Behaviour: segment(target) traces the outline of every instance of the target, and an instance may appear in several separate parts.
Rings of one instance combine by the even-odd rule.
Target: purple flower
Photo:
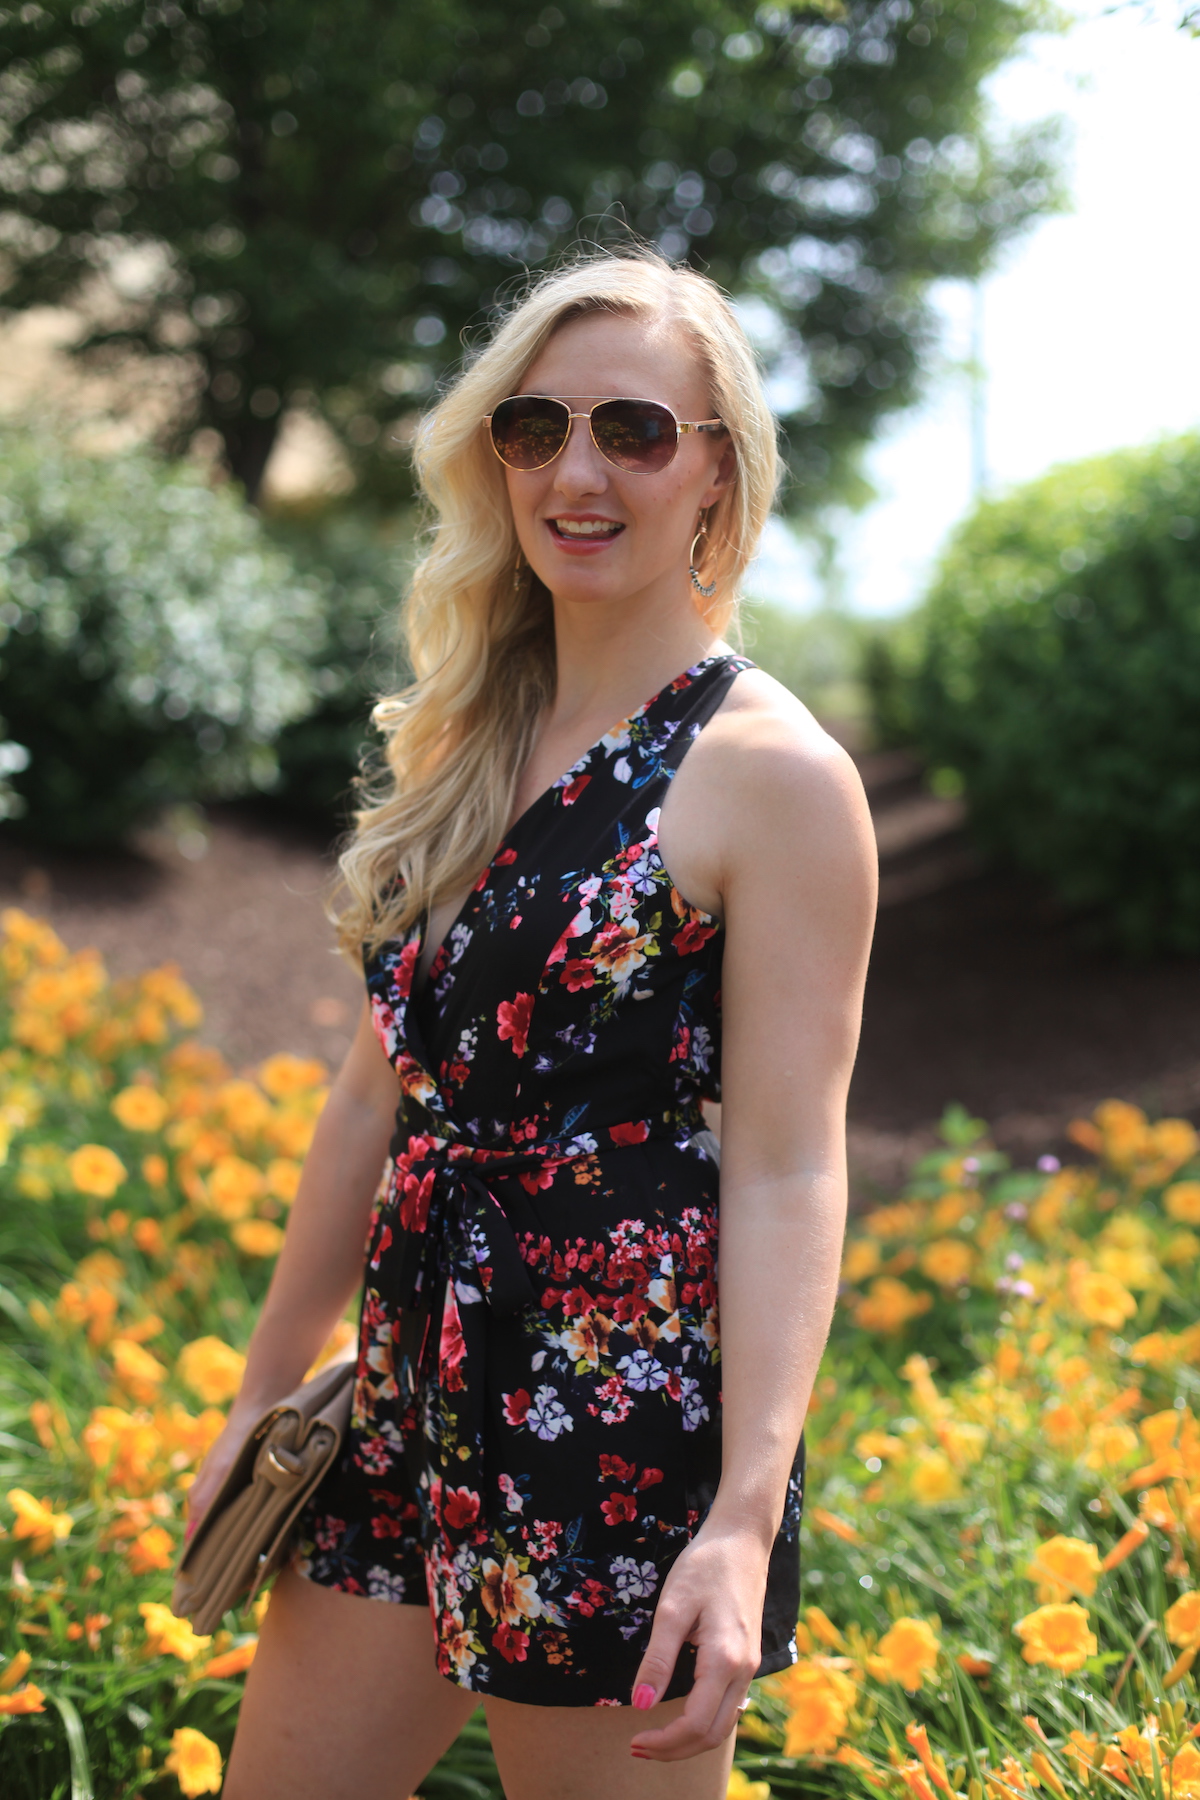
[[[1060,1170],[1061,1164],[1058,1158],[1050,1154],[1038,1157],[1037,1164],[1038,1170],[1045,1173],[1053,1173]]]

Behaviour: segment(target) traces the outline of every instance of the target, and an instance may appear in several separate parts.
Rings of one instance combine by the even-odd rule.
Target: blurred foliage
[[[885,726],[910,730],[947,783],[960,782],[980,838],[1024,867],[1046,878],[1070,906],[1090,910],[1102,930],[1131,952],[1200,951],[1200,435],[1062,467],[1003,498],[985,501],[952,537],[915,632],[898,644],[885,682],[876,672],[874,690],[886,700]]]
[[[284,406],[320,409],[382,492],[403,492],[415,408],[459,353],[459,334],[522,277],[578,239],[620,242],[629,230],[768,303],[753,317],[790,439],[799,504],[824,498],[881,416],[913,398],[932,317],[922,296],[930,279],[977,273],[1000,242],[1055,202],[1053,130],[1042,125],[1001,144],[986,129],[980,85],[1030,29],[1052,23],[1047,0],[835,0],[802,8],[728,0],[573,0],[514,8],[494,0],[336,0],[44,0],[0,11],[0,244],[9,307],[89,296],[93,328],[82,350],[127,345],[178,358],[189,398],[178,432],[204,422],[220,431],[233,469],[253,498]]]
[[[857,723],[868,715],[867,695],[862,676],[863,661],[876,634],[875,622],[863,620],[829,604],[807,612],[793,612],[777,604],[753,601],[741,612],[745,653],[804,702],[819,719]]]
[[[279,778],[275,743],[284,727],[310,714],[320,695],[315,662],[336,625],[327,624],[327,582],[297,568],[229,489],[213,490],[199,471],[136,452],[99,460],[72,453],[41,432],[0,431],[0,706],[6,739],[0,746],[0,813],[43,842],[73,845],[111,842],[163,802],[225,797],[273,787]]]
[[[283,727],[275,743],[280,775],[272,797],[285,807],[337,826],[346,825],[353,783],[364,759],[378,743],[369,722],[371,708],[380,695],[402,688],[410,678],[398,630],[400,603],[414,556],[412,511],[384,514],[360,505],[338,506],[308,519],[267,519],[268,534],[304,569],[321,583],[324,594],[323,635],[314,655],[316,696],[310,712]]]

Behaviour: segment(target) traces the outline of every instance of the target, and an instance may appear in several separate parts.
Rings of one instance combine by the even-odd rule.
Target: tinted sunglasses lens
[[[676,453],[678,438],[676,420],[666,408],[652,402],[615,400],[597,405],[591,415],[591,427],[596,444],[604,456],[617,467],[632,472],[653,472],[666,468]]]
[[[534,470],[545,466],[558,454],[566,440],[570,422],[568,409],[562,402],[536,397],[515,397],[503,401],[492,413],[491,435],[497,454],[506,465],[516,470]]]

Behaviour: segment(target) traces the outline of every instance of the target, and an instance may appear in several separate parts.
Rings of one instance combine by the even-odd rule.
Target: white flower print
[[[618,1596],[624,1600],[651,1597],[657,1590],[658,1579],[656,1567],[652,1562],[639,1563],[635,1558],[622,1556],[613,1559],[609,1566]]]
[[[372,1599],[402,1603],[405,1597],[406,1585],[402,1575],[392,1573],[382,1566],[376,1565],[367,1570],[368,1596]]]
[[[624,1377],[627,1387],[634,1392],[656,1391],[668,1381],[668,1371],[646,1350],[640,1348],[633,1353],[620,1359],[617,1366]]]
[[[629,727],[629,721],[624,721],[618,727],[604,736],[599,742],[610,755],[615,750],[627,748],[630,744],[631,738]]]
[[[473,932],[472,928],[464,923],[460,923],[453,926],[449,938],[449,963],[452,965],[458,962],[464,953],[472,938]]]
[[[635,893],[646,895],[653,894],[656,890],[658,873],[661,866],[653,849],[648,850],[626,870],[626,877]]]
[[[683,1377],[681,1384],[681,1398],[682,1420],[684,1430],[689,1432],[697,1430],[701,1424],[708,1421],[710,1415],[708,1407],[700,1397],[698,1380],[693,1377]]]
[[[693,1028],[690,1043],[690,1060],[702,1073],[707,1073],[710,1067],[712,1048],[711,1034],[704,1024],[696,1024]]]
[[[615,779],[623,783],[628,783],[632,778],[632,768],[627,758],[621,757],[612,765],[612,773]]]
[[[573,1430],[574,1422],[557,1396],[557,1390],[544,1385],[539,1387],[527,1415],[526,1422],[537,1437],[545,1441],[553,1441],[565,1430]]]

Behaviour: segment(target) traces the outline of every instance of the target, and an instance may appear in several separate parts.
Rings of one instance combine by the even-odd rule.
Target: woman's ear
[[[701,509],[712,506],[721,495],[732,485],[736,475],[737,465],[736,451],[731,439],[727,437],[710,484],[700,502]]]

